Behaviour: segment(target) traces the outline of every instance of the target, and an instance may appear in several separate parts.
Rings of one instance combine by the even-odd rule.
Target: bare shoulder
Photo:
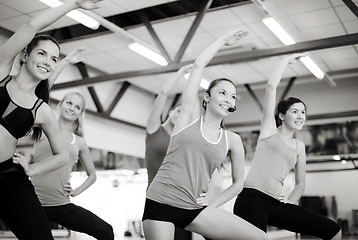
[[[305,149],[305,145],[303,141],[296,139],[297,143],[298,151],[299,154],[305,155],[306,153]]]
[[[87,145],[87,144],[84,137],[83,137],[76,135],[75,134],[77,145],[78,145],[80,149],[87,148],[88,148]]]
[[[51,108],[47,103],[43,102],[39,107],[36,112],[36,116],[35,123],[38,124],[43,124],[47,122],[49,120],[54,120],[54,115]]]
[[[300,148],[298,149],[302,149],[303,148],[304,150],[305,146],[305,143],[303,141],[296,139],[298,147]]]
[[[227,131],[226,130],[229,144],[230,147],[235,145],[236,147],[238,143],[239,144],[242,145],[242,141],[241,138],[239,134],[231,131]]]

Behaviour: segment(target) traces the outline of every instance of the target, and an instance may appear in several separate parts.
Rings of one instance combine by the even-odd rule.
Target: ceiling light
[[[262,20],[263,22],[279,40],[285,45],[291,45],[296,43],[294,40],[281,26],[273,17],[267,17]],[[325,74],[318,66],[309,56],[305,56],[300,58],[300,61],[305,65],[307,69],[309,69],[314,76],[319,79],[323,79],[325,76]]]
[[[263,22],[280,41],[285,45],[291,45],[296,43],[289,35],[274,18],[270,17],[267,17],[262,20]]]
[[[91,29],[96,30],[100,25],[100,23],[94,19],[83,13],[77,10],[73,10],[66,14],[66,15],[76,21]],[[58,0],[38,0],[41,2],[53,8],[56,7],[57,7],[63,4],[64,3]]]
[[[135,52],[158,64],[162,66],[167,66],[168,64],[168,63],[164,57],[139,43],[135,42],[128,45],[129,49],[130,49]]]
[[[303,56],[305,57],[301,57],[300,60],[312,73],[315,77],[319,79],[323,79],[325,76],[325,74],[317,65],[309,56]]]
[[[202,78],[200,83],[200,87],[206,90],[206,88],[207,90],[210,84],[210,81],[206,80],[207,79]],[[185,73],[184,76],[186,79],[189,79],[190,73]]]

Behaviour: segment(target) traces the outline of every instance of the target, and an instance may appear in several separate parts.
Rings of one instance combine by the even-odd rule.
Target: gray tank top
[[[203,207],[195,202],[200,193],[207,192],[209,183],[213,172],[225,159],[228,151],[227,134],[225,130],[221,129],[220,136],[216,142],[211,142],[206,139],[202,133],[202,118],[199,118],[176,134],[171,137],[166,156],[153,181],[147,191],[147,198],[168,205],[185,209],[198,209]]]
[[[39,175],[34,176],[30,178],[31,181],[35,188],[35,191],[40,201],[42,206],[57,206],[66,204],[70,203],[69,197],[65,196],[64,188],[64,184],[68,182],[74,165],[78,159],[79,150],[75,140],[76,137],[73,133],[73,139],[71,143],[65,143],[69,153],[69,162],[63,167],[50,172]],[[47,159],[52,156],[52,152],[47,138],[45,136],[43,139],[35,144],[34,162],[39,162]]]
[[[250,169],[244,183],[244,187],[249,188],[253,188],[265,193],[277,199],[278,199],[282,189],[284,181],[289,172],[295,165],[297,161],[298,150],[297,149],[297,139],[296,142],[296,149],[289,147],[283,140],[278,133],[263,139],[259,140],[256,149]]]

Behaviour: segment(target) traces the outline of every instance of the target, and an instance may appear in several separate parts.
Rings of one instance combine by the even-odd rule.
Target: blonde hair
[[[72,96],[76,95],[83,99],[83,106],[81,114],[73,123],[73,133],[77,135],[82,137],[84,136],[83,129],[83,124],[84,112],[86,104],[86,103],[85,99],[83,95],[77,92],[69,92],[62,98],[58,105],[61,106],[66,99]]]

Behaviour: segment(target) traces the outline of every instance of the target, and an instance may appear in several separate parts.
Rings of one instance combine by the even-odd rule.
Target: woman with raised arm
[[[159,92],[155,100],[146,124],[146,137],[145,141],[146,145],[145,156],[145,160],[148,178],[148,187],[153,180],[158,170],[161,165],[166,154],[170,139],[171,134],[175,125],[177,119],[180,113],[180,105],[175,106],[169,111],[167,119],[162,123],[162,115],[169,96],[177,85],[179,80],[183,77],[185,73],[189,73],[192,67],[192,63],[180,68],[176,73],[173,78],[166,82]],[[175,239],[181,240],[183,236],[192,233],[179,228],[175,228]]]
[[[212,81],[204,96],[203,106],[205,111],[202,116],[198,108],[193,107],[198,101],[198,91],[204,68],[223,45],[230,45],[247,35],[247,31],[232,31],[219,39],[207,48],[195,61],[187,84],[183,92],[181,110],[172,133],[167,153],[162,164],[147,191],[147,197],[143,217],[143,227],[146,240],[168,240],[173,239],[175,226],[194,232],[213,239],[235,240],[240,239],[266,239],[265,233],[238,217],[224,210],[217,208],[231,199],[242,190],[244,169],[244,151],[240,136],[234,133],[224,130],[221,126],[224,117],[230,114],[231,109],[235,108],[236,86],[229,79],[217,79]],[[218,197],[207,205],[206,198],[201,196],[207,192],[211,176],[215,169],[223,163],[227,156],[230,157],[233,183],[221,193]]]
[[[306,161],[305,146],[303,142],[294,138],[295,131],[301,130],[306,120],[306,106],[300,99],[292,97],[283,100],[278,103],[276,115],[275,114],[276,90],[286,66],[303,55],[299,54],[294,54],[284,58],[267,82],[260,133],[252,164],[244,183],[244,188],[237,198],[234,207],[234,213],[266,232],[269,225],[288,230],[293,232],[306,234],[324,239],[341,239],[341,232],[339,226],[331,220],[296,205],[298,201],[303,194],[305,186],[305,171]],[[293,167],[295,171],[295,185],[286,202],[280,201],[280,196],[284,180]]]
[[[80,194],[92,185],[96,180],[96,173],[89,149],[83,135],[83,113],[85,109],[85,99],[80,93],[74,92],[70,92],[64,96],[58,105],[59,109],[59,118],[58,120],[62,135],[65,141],[66,147],[69,153],[69,162],[63,167],[47,173],[31,177],[30,179],[35,188],[35,191],[46,213],[48,220],[60,224],[68,229],[84,233],[101,240],[114,240],[113,228],[106,222],[88,210],[74,204],[70,202],[70,197],[74,197]],[[33,158],[33,163],[39,163],[48,159],[52,156],[50,145],[47,138],[44,137],[34,145],[35,152]],[[72,189],[70,182],[70,176],[74,166],[79,160],[86,171],[87,176],[86,180],[76,188]]]
[[[170,136],[172,132],[177,119],[180,113],[180,105],[173,108],[169,111],[167,119],[163,122],[161,120],[162,115],[169,96],[174,88],[177,84],[180,79],[184,76],[184,74],[189,72],[192,66],[192,64],[181,67],[176,73],[175,76],[166,83],[159,92],[156,98],[149,115],[146,126],[146,145],[145,158],[146,166],[148,174],[148,186],[149,186],[157,172],[162,163],[166,153],[169,144]]]
[[[56,21],[70,11],[77,8],[91,9],[95,8],[97,0],[71,0],[58,7],[45,10],[31,19],[12,35],[0,48],[0,143],[0,190],[1,194],[0,201],[0,218],[19,239],[28,239],[45,240],[52,239],[50,228],[44,212],[28,177],[54,170],[65,165],[68,160],[68,154],[64,147],[64,142],[60,135],[58,123],[48,104],[49,95],[47,79],[54,70],[59,54],[59,47],[56,41],[50,37],[41,35],[34,38],[36,33]],[[33,139],[39,139],[42,129],[49,139],[53,156],[46,161],[27,165],[26,161],[19,160],[15,152],[18,139],[30,133]],[[14,60],[22,50],[21,67],[16,76],[10,76]]]

